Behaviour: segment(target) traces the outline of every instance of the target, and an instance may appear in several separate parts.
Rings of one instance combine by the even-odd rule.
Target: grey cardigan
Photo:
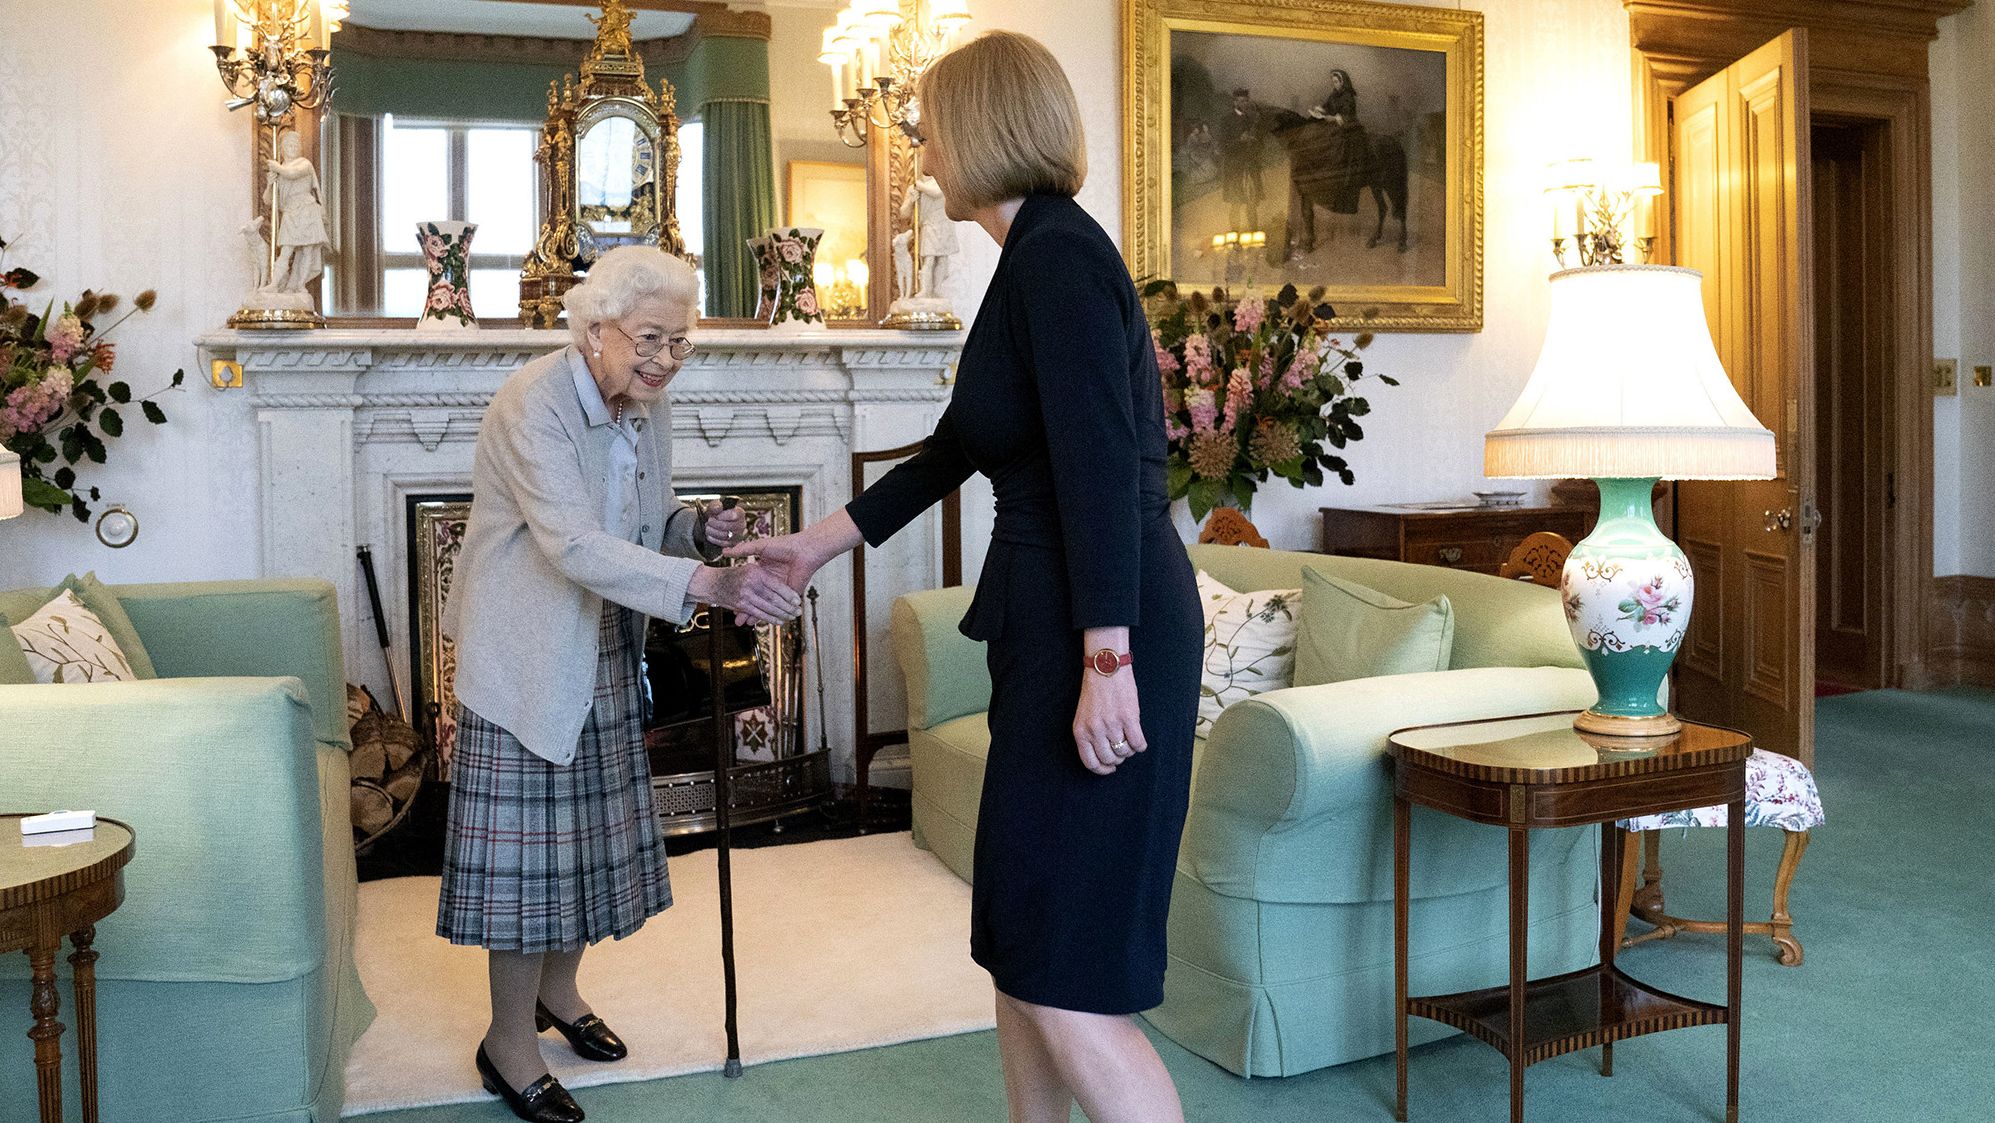
[[[695,539],[696,511],[679,503],[671,486],[670,404],[662,399],[641,426],[637,443],[639,538],[635,543],[608,533],[601,521],[607,493],[608,449],[619,438],[606,417],[594,418],[579,396],[574,371],[583,359],[573,347],[531,360],[502,385],[485,413],[476,446],[472,477],[474,500],[445,611],[444,629],[457,643],[456,697],[465,707],[508,731],[534,754],[561,766],[571,762],[594,695],[600,613],[605,599],[668,621],[686,623],[693,608],[687,588],[704,555]]]

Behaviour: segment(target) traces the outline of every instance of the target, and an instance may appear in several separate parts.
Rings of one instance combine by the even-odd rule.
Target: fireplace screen
[[[668,834],[709,830],[714,826],[712,691],[717,680],[730,721],[732,819],[739,824],[768,821],[818,805],[830,792],[829,754],[822,745],[813,750],[805,733],[805,629],[810,617],[778,627],[733,624],[731,614],[721,613],[721,655],[717,675],[710,665],[709,612],[704,605],[686,625],[652,619],[646,634],[643,678],[647,695],[645,735],[660,823]],[[414,676],[419,714],[433,725],[435,715],[456,704],[451,686],[455,665],[454,647],[441,631],[441,619],[470,507],[465,496],[426,496],[409,501]],[[800,523],[801,495],[797,488],[769,488],[739,492],[751,539],[788,533]],[[719,495],[680,493],[681,501],[702,503]]]

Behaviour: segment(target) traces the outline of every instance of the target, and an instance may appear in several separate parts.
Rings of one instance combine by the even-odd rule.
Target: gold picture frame
[[[1483,14],[1476,12],[1343,0],[1124,0],[1124,247],[1130,269],[1138,279],[1169,278],[1189,287],[1270,293],[1291,282],[1304,291],[1322,284],[1340,325],[1355,331],[1480,331],[1482,326],[1483,178]]]

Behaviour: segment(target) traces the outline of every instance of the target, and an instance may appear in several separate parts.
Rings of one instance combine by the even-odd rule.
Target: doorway
[[[1890,686],[1895,558],[1888,545],[1897,489],[1892,453],[1892,395],[1896,286],[1890,237],[1896,223],[1891,194],[1889,124],[1879,121],[1822,119],[1811,122],[1812,158],[1816,492],[1820,521],[1816,545],[1816,691],[1818,695]]]

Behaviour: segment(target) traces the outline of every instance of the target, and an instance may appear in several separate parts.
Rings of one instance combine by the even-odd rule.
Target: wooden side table
[[[29,845],[19,830],[20,814],[0,814],[0,954],[24,949],[30,957],[32,975],[30,1009],[34,1022],[27,1035],[34,1040],[41,1123],[63,1123],[59,1006],[55,961],[65,934],[70,940],[77,1022],[82,1110],[85,1123],[98,1123],[96,1058],[94,925],[117,909],[124,897],[123,868],[135,853],[135,833],[117,820],[99,818],[88,839],[59,845]]]
[[[1685,721],[1679,735],[1637,742],[1581,734],[1570,726],[1576,712],[1403,729],[1388,740],[1394,765],[1396,1120],[1407,1119],[1407,1019],[1417,1015],[1456,1027],[1495,1047],[1510,1061],[1511,1120],[1524,1119],[1523,1077],[1526,1066],[1566,1053],[1601,1045],[1603,1075],[1611,1076],[1614,1041],[1686,1026],[1722,1024],[1727,1027],[1726,1119],[1736,1123],[1739,1071],[1745,773],[1752,740],[1742,733]],[[1716,804],[1729,804],[1727,884],[1727,1002],[1722,1006],[1677,996],[1637,981],[1615,965],[1621,834],[1616,819]],[[1410,808],[1415,803],[1509,830],[1509,985],[1439,996],[1408,997],[1408,907]],[[1527,980],[1528,835],[1532,828],[1581,826],[1601,824],[1601,961],[1596,967],[1540,980]]]

